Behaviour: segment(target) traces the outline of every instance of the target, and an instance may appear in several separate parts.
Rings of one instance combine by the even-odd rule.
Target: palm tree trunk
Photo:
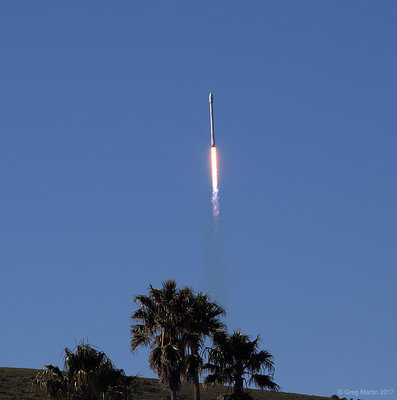
[[[199,374],[199,366],[197,363],[194,373],[193,379],[194,395],[194,400],[200,400],[200,393]],[[199,348],[196,343],[192,343],[191,348],[192,354],[196,356],[196,360],[199,360]]]
[[[199,380],[198,371],[196,371],[193,379],[194,391],[194,400],[200,400],[200,385]]]
[[[171,396],[171,400],[176,400],[176,391],[175,390],[171,390],[170,392]]]
[[[235,378],[234,387],[234,393],[243,393],[243,380],[242,376],[239,376]]]

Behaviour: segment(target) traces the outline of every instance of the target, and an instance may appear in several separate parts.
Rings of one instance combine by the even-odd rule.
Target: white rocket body
[[[215,147],[214,127],[214,118],[213,109],[214,97],[212,93],[209,94],[210,113],[211,134],[211,147]]]

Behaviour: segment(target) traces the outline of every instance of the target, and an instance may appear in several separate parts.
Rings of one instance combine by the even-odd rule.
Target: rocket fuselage
[[[210,113],[211,134],[211,147],[215,147],[214,127],[214,118],[213,109],[214,97],[212,93],[209,94]]]

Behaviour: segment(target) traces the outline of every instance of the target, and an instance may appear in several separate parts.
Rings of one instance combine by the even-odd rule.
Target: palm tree
[[[169,343],[164,344],[156,344],[152,350],[149,359],[150,368],[156,372],[159,378],[159,381],[162,386],[170,392],[171,400],[176,400],[176,392],[180,390],[181,384],[181,377],[183,361],[183,349],[178,344],[176,345]]]
[[[77,346],[75,353],[67,348],[65,350],[65,365],[66,373],[62,373],[59,368],[51,365],[46,365],[44,370],[38,373],[35,378],[31,380],[31,389],[46,399],[61,400],[65,399],[72,400],[92,400],[102,398],[103,400],[124,399],[128,399],[132,398],[131,394],[133,378],[125,376],[124,371],[120,369],[116,369],[108,357],[102,352],[95,349],[88,344],[83,342]]]
[[[59,370],[59,368],[52,365],[45,365],[45,369],[38,373],[35,378],[32,379],[30,383],[31,390],[36,393],[41,395],[43,398],[48,399],[60,400],[67,399],[68,397],[69,386],[67,377]]]
[[[194,383],[195,393],[195,400],[199,400],[199,371],[202,361],[199,352],[203,345],[205,337],[209,336],[224,329],[223,325],[219,320],[219,316],[224,314],[224,310],[215,302],[210,301],[208,295],[200,292],[196,295],[192,289],[186,286],[178,290],[176,280],[169,280],[162,283],[162,289],[156,289],[149,285],[149,295],[137,295],[134,299],[139,308],[130,316],[133,323],[131,327],[131,348],[133,352],[141,345],[150,345],[151,349],[149,364],[159,377],[160,384],[170,392],[172,400],[176,398],[176,392],[180,389],[181,377]]]
[[[224,332],[214,335],[214,347],[208,350],[208,362],[204,367],[209,371],[209,375],[205,379],[205,384],[229,385],[233,386],[233,398],[240,398],[248,396],[244,392],[244,381],[249,385],[252,384],[260,388],[275,391],[279,391],[279,386],[273,380],[274,368],[273,357],[268,351],[262,350],[258,351],[260,337],[258,335],[255,339],[251,341],[249,336],[243,334],[239,331],[235,331],[232,335],[228,335]]]
[[[205,338],[210,337],[219,332],[223,332],[225,328],[224,324],[220,320],[220,316],[225,316],[225,310],[217,303],[210,300],[209,295],[200,291],[196,296],[192,291],[186,295],[190,299],[189,310],[185,315],[184,325],[185,331],[183,340],[186,347],[184,378],[188,381],[193,382],[194,388],[194,400],[200,400],[200,395],[199,372],[203,362],[200,352],[204,344]]]
[[[183,321],[187,308],[188,303],[186,295],[188,294],[190,289],[186,288],[182,290],[177,290],[177,284],[175,280],[169,280],[162,283],[162,289],[157,289],[149,285],[149,295],[135,295],[134,302],[138,305],[138,309],[132,314],[131,319],[133,323],[130,330],[131,336],[131,351],[134,352],[138,347],[142,345],[146,346],[150,345],[151,351],[149,362],[150,367],[156,372],[159,377],[160,384],[170,392],[171,400],[175,400],[177,391],[180,390],[181,380],[181,374],[183,369],[184,353],[184,347],[181,339],[183,334]]]

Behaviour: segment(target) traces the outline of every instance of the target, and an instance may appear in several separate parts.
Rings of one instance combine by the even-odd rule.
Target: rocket
[[[214,97],[212,93],[210,93],[209,96],[210,113],[211,135],[211,146],[210,150],[211,154],[211,161],[212,183],[212,195],[213,215],[216,221],[219,214],[219,196],[218,181],[217,158],[217,150],[215,146],[214,127],[214,120],[213,109]]]
[[[215,147],[214,127],[214,120],[213,109],[214,97],[212,93],[209,94],[210,113],[211,134],[211,147]]]

